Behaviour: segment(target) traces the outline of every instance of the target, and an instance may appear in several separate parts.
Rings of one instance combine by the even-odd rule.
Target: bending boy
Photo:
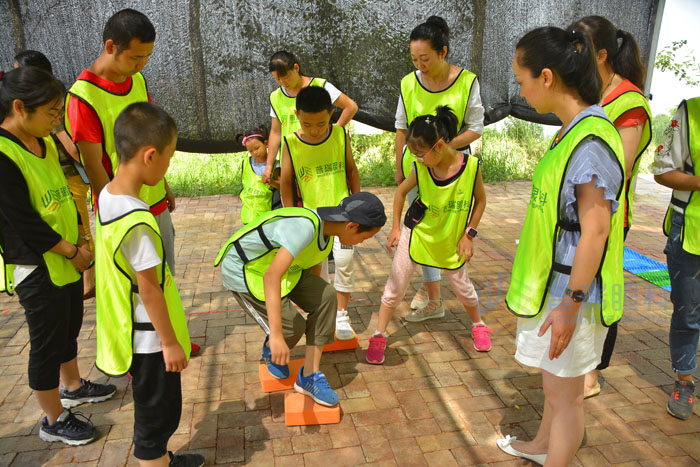
[[[330,406],[338,405],[338,398],[319,369],[323,346],[334,341],[337,299],[335,288],[309,269],[323,261],[331,252],[334,236],[344,245],[356,245],[376,234],[386,222],[384,206],[376,196],[367,192],[358,192],[342,200],[338,206],[311,209],[294,207],[275,210],[258,217],[233,235],[219,253],[215,265],[222,264],[223,285],[233,292],[236,299],[258,322],[268,335],[263,345],[262,358],[266,361],[268,370],[273,377],[283,379],[290,376],[288,364],[290,352],[302,336],[306,335],[305,363],[296,379],[295,390],[311,397],[319,404]],[[308,314],[306,320],[295,310],[292,301]]]

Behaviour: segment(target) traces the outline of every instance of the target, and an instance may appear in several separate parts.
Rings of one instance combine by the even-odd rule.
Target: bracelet
[[[66,257],[66,259],[71,260],[77,257],[77,256],[79,252],[79,247],[78,249],[77,245],[74,245],[75,249],[75,253],[71,256],[70,257]]]

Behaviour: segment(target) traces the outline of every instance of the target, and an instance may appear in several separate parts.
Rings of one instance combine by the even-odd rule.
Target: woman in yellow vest
[[[479,314],[477,294],[469,278],[466,266],[473,254],[473,242],[477,234],[477,227],[486,205],[486,196],[477,157],[455,151],[449,144],[457,134],[457,117],[447,106],[437,107],[436,114],[420,116],[413,120],[407,132],[407,143],[417,160],[408,176],[397,189],[394,199],[394,214],[392,230],[387,239],[387,249],[397,247],[389,277],[382,296],[376,332],[370,338],[365,360],[373,364],[382,364],[387,343],[387,327],[409,284],[410,278],[417,264],[444,269],[448,276],[456,296],[471,318],[474,347],[477,351],[487,351],[491,349],[490,330],[482,321]],[[407,194],[415,187],[419,188],[419,196],[409,207],[404,220],[404,227],[401,226],[401,213]]]
[[[673,193],[664,222],[663,229],[668,238],[664,251],[666,255],[671,283],[671,299],[673,307],[669,332],[669,345],[671,366],[677,377],[667,403],[667,411],[676,418],[686,420],[692,416],[695,396],[695,386],[693,376],[697,371],[697,354],[700,335],[700,278],[698,274],[700,267],[700,96],[681,102],[663,136],[651,168],[656,182],[673,189]]]
[[[296,105],[296,96],[302,88],[309,86],[317,86],[322,87],[330,93],[333,105],[343,110],[336,124],[343,127],[349,123],[357,112],[358,108],[357,104],[325,79],[312,77],[302,74],[299,63],[295,55],[286,51],[277,51],[271,58],[269,64],[269,70],[279,87],[270,94],[270,110],[271,122],[267,165],[261,180],[265,183],[269,183],[276,158],[282,155],[280,151],[282,138],[291,134],[299,128],[299,123],[294,112]]]
[[[97,384],[81,379],[77,362],[77,339],[83,320],[83,288],[81,272],[89,266],[93,258],[79,222],[75,204],[60,166],[56,147],[50,134],[62,114],[64,86],[49,73],[36,67],[29,66],[19,68],[0,76],[0,193],[0,232],[3,270],[7,292],[15,290],[24,309],[30,336],[28,383],[46,416],[40,424],[39,437],[46,441],[61,441],[72,446],[92,442],[96,436],[95,428],[89,421],[76,417],[69,408],[87,402],[98,402],[111,398],[116,392],[115,386]],[[59,393],[59,380],[64,387]]]
[[[452,148],[457,149],[467,148],[473,142],[480,138],[483,128],[484,109],[481,101],[479,84],[475,74],[456,65],[448,63],[446,59],[449,52],[449,28],[443,17],[431,16],[423,23],[414,28],[410,35],[410,54],[416,70],[406,75],[401,82],[401,89],[395,118],[396,136],[396,160],[397,164],[396,181],[398,185],[408,176],[415,158],[406,145],[406,137],[408,126],[417,116],[434,113],[438,106],[449,106],[458,118],[458,133],[449,143]],[[415,322],[438,317],[445,314],[440,294],[440,269],[423,266],[423,285],[416,294],[410,305],[413,310],[406,316],[406,320]],[[409,203],[413,202],[417,195],[414,189],[408,196]]]
[[[636,179],[642,155],[651,141],[651,111],[647,100],[643,93],[645,78],[645,67],[641,59],[639,48],[633,36],[629,33],[616,28],[608,19],[598,16],[587,16],[571,25],[568,29],[579,29],[589,33],[594,43],[598,70],[601,76],[603,88],[600,104],[613,122],[621,137],[625,155],[626,178],[625,191],[625,237],[629,231],[632,219],[633,201]],[[617,333],[617,322],[609,327],[600,364],[593,370],[587,374],[584,393],[585,397],[591,397],[601,393],[598,378],[600,371],[608,367],[615,345]]]
[[[583,394],[585,374],[595,368],[599,362],[608,326],[622,318],[624,286],[622,271],[625,161],[621,139],[610,119],[599,105],[602,86],[590,36],[582,31],[545,27],[530,31],[517,43],[513,68],[522,96],[539,113],[553,112],[562,122],[562,126],[535,170],[527,212],[514,261],[510,286],[506,298],[507,307],[518,316],[515,359],[520,363],[541,369],[545,402],[542,420],[536,436],[530,442],[519,442],[509,435],[496,443],[507,453],[548,465],[569,465],[581,443],[584,431]]]
[[[268,143],[269,133],[265,125],[259,125],[255,129],[245,132],[237,137],[239,141],[247,150],[249,155],[242,160],[241,173],[242,190],[240,194],[241,205],[241,222],[245,225],[257,217],[271,210],[281,207],[279,175],[271,177],[268,183],[262,182],[262,176],[266,166],[268,151]]]

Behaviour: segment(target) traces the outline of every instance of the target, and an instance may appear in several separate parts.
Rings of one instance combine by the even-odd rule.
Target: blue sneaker
[[[324,374],[320,371],[313,373],[307,377],[302,376],[304,368],[302,365],[298,376],[294,385],[294,389],[298,392],[312,398],[316,403],[330,407],[337,405],[339,401],[337,394],[331,389]]]
[[[288,365],[279,365],[272,363],[271,358],[271,351],[268,344],[269,342],[269,336],[267,336],[263,344],[262,357],[261,357],[265,362],[267,366],[268,371],[270,375],[277,379],[287,379],[290,375],[290,371]]]

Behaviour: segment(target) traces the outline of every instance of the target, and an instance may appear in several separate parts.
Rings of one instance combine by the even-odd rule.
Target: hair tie
[[[580,52],[579,47],[577,47],[577,43],[581,43],[581,34],[578,30],[573,29],[568,33],[567,40],[572,44],[574,53],[577,54]]]
[[[619,39],[624,39],[625,35],[625,32],[623,30],[619,29],[616,32],[616,38]]]
[[[255,137],[259,137],[264,139],[264,136],[260,134],[253,134],[245,136],[244,136],[242,140],[242,144],[245,145],[246,141],[250,139]]]
[[[430,116],[426,116],[425,120],[426,124],[427,124],[431,125],[432,123],[431,118]]]

